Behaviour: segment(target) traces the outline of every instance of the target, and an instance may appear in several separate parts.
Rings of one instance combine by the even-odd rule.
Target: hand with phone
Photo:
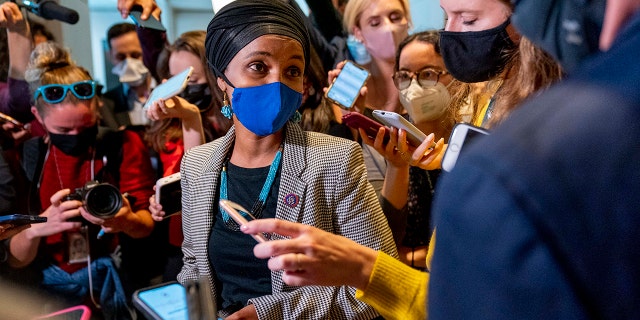
[[[180,214],[182,210],[181,193],[181,177],[180,172],[158,179],[155,186],[154,185],[155,194],[150,197],[149,202],[150,203],[149,210],[154,221],[158,221],[159,222],[173,215]]]
[[[365,69],[350,61],[346,60],[337,64],[335,69],[328,72],[328,81],[331,85],[324,90],[326,99],[339,107],[343,110],[361,112],[365,109],[365,98],[367,91],[366,82],[371,74]]]
[[[162,10],[157,4],[155,0],[118,0],[117,5],[118,11],[120,12],[123,19],[127,18],[132,10],[140,12],[139,16],[141,20],[146,21],[152,16],[156,19],[160,20]]]

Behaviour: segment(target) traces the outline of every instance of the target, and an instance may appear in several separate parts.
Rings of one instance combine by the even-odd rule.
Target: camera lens
[[[119,190],[112,185],[104,183],[103,184],[99,184],[89,189],[85,196],[85,207],[88,212],[97,217],[102,218],[109,218],[113,216],[121,209],[123,204],[122,197]]]

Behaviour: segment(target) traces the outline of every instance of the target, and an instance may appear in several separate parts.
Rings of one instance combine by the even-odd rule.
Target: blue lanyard
[[[266,202],[267,197],[275,179],[278,167],[281,161],[283,147],[281,145],[270,167],[269,172],[258,198],[251,209],[251,213],[255,218],[260,218]],[[229,160],[228,156],[222,167],[221,176],[220,199],[228,199],[227,190],[227,167]],[[220,212],[226,225],[229,226],[233,222],[224,209],[220,209]],[[237,228],[231,228],[235,230]]]

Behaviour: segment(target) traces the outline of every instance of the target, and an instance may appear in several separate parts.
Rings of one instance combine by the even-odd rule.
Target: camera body
[[[110,218],[116,215],[123,206],[123,198],[118,188],[108,183],[100,183],[95,180],[86,182],[84,186],[80,188],[76,188],[75,191],[66,196],[64,200],[74,200],[81,201],[86,211],[97,218],[106,219]]]

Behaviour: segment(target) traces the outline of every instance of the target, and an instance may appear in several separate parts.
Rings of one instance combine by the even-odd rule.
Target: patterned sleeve
[[[182,246],[183,256],[183,266],[177,277],[178,282],[184,285],[190,280],[197,280],[199,275],[193,243],[193,232],[184,232],[184,230],[193,230],[192,219],[193,214],[191,197],[190,170],[186,170],[187,166],[186,161],[188,159],[189,151],[184,154],[182,161],[181,170],[182,207],[182,218],[183,240]]]

